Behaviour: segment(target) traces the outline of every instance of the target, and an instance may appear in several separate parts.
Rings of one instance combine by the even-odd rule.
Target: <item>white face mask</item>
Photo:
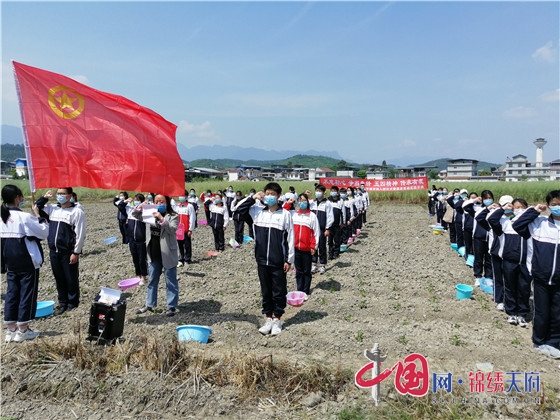
[[[523,214],[526,209],[520,208],[516,209],[514,209],[513,212],[514,216],[519,216],[519,215]]]

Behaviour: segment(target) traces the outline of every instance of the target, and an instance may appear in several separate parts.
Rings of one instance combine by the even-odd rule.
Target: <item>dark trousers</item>
[[[342,230],[340,226],[333,224],[330,229],[330,234],[328,238],[329,257],[330,259],[337,258],[340,253],[340,248],[342,236]]]
[[[79,306],[80,291],[79,286],[79,262],[74,264],[69,264],[71,253],[58,253],[52,250],[50,252],[50,258],[53,274],[55,278],[58,295],[58,302],[60,306],[72,308]]]
[[[363,212],[360,212],[356,220],[357,220],[357,223],[356,228],[361,230],[362,229],[363,221]]]
[[[253,222],[252,218],[248,215],[247,215],[245,219],[245,223],[247,224],[248,228],[249,236],[254,239]]]
[[[218,251],[222,251],[225,249],[225,245],[224,232],[223,228],[216,228],[212,227],[214,238],[215,250]]]
[[[456,223],[452,222],[448,224],[448,225],[450,236],[450,243],[457,243],[457,238],[456,233],[455,224]]]
[[[118,219],[119,228],[122,238],[122,244],[128,244],[127,227],[127,221],[125,218],[124,220]]]
[[[525,317],[529,314],[530,310],[529,304],[531,288],[531,277],[525,264],[503,260],[502,265],[502,273],[504,280],[504,300],[505,312],[509,315],[515,315]]]
[[[345,224],[342,229],[341,232],[341,244],[347,244],[348,240],[352,235],[351,225],[347,224]]]
[[[129,248],[132,256],[133,262],[135,269],[135,276],[148,276],[147,255],[147,248],[145,242],[141,242],[129,241]]]
[[[495,255],[491,255],[490,258],[492,266],[493,281],[493,299],[495,303],[503,303],[503,299],[504,283],[502,269],[502,258]]]
[[[211,214],[211,213],[209,209],[204,208],[204,210],[207,222],[209,225]]]
[[[312,254],[308,251],[301,251],[295,248],[295,259],[294,263],[296,271],[296,279],[297,291],[305,292],[309,296],[312,277],[311,271],[312,263]]]
[[[474,255],[473,252],[473,238],[472,234],[473,234],[472,230],[464,230],[463,233],[463,237],[465,249],[465,258],[469,255]]]
[[[284,273],[283,268],[262,265],[258,265],[257,269],[261,288],[262,302],[262,313],[268,316],[273,315],[279,318],[284,314],[286,305],[287,285],[286,273]]]
[[[235,241],[241,245],[243,244],[244,234],[244,228],[245,222],[242,218],[241,220],[234,220],[234,233]]]
[[[462,218],[461,221],[456,221],[455,223],[456,241],[455,243],[457,244],[458,248],[465,246],[464,241],[464,234],[462,228]]]
[[[182,240],[178,240],[179,260],[179,261],[183,263],[187,262],[190,263],[192,258],[192,241],[190,235],[189,237],[185,231],[184,239]]]
[[[321,231],[319,238],[319,242],[317,251],[312,257],[312,261],[315,265],[316,264],[318,260],[321,265],[326,265],[327,261],[327,239],[324,234],[324,230],[322,228]]]
[[[473,238],[473,245],[474,257],[473,272],[475,277],[478,278],[484,277],[487,278],[493,278],[492,265],[490,256],[488,252],[488,241],[476,238]]]
[[[7,287],[5,297],[4,320],[9,323],[25,324],[31,321],[35,318],[38,291],[39,269],[32,269],[32,271],[16,272],[8,270],[6,276]]]
[[[560,285],[551,285],[547,284],[547,280],[540,280],[534,279],[533,286],[533,293],[535,312],[533,322],[533,330],[532,339],[534,344],[539,345],[545,344],[557,347],[560,346]]]

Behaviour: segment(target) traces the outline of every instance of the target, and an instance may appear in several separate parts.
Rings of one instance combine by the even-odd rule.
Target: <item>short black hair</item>
[[[274,182],[269,182],[271,183],[266,184],[264,188],[264,191],[271,190],[275,192],[279,195],[281,195],[282,191],[282,189],[280,185],[278,183]]]
[[[547,205],[549,205],[551,201],[555,198],[560,198],[560,190],[552,190],[547,194],[546,199]]]
[[[315,187],[316,190],[320,190],[320,191],[324,192],[326,191],[326,187],[325,186],[321,184],[317,184]]]

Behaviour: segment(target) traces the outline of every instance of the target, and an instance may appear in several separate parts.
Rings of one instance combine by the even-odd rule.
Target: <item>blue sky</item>
[[[509,156],[523,154],[535,160],[534,138],[545,137],[544,159],[548,161],[560,158],[559,115],[559,2],[551,2],[225,2],[2,2],[1,16],[2,36],[2,124],[21,126],[11,60],[69,76],[96,89],[122,95],[157,112],[178,126],[177,141],[188,147],[199,145],[231,145],[277,150],[333,150],[349,161],[360,163],[420,163],[433,158],[469,158],[501,163]]]

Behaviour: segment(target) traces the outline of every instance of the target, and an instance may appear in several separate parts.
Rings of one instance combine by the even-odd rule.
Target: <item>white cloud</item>
[[[404,139],[402,142],[402,145],[405,147],[414,147],[416,146],[416,142],[413,140],[408,139]]]
[[[550,62],[554,62],[557,55],[557,50],[553,46],[552,40],[544,45],[536,49],[534,53],[532,54],[532,58],[537,61]]]
[[[513,119],[523,119],[532,117],[537,115],[534,109],[526,107],[520,106],[512,108],[511,108],[503,112],[503,116],[506,118]]]
[[[199,125],[188,122],[184,120],[181,120],[178,126],[178,132],[186,137],[192,138],[213,139],[217,139],[219,138],[216,134],[210,122],[206,121]]]
[[[545,92],[539,96],[540,99],[545,102],[559,102],[560,98],[560,89],[555,89],[557,90],[546,92]]]
[[[76,76],[71,76],[72,79],[76,81],[85,85],[89,85],[89,81],[87,77],[83,75],[74,75]]]

